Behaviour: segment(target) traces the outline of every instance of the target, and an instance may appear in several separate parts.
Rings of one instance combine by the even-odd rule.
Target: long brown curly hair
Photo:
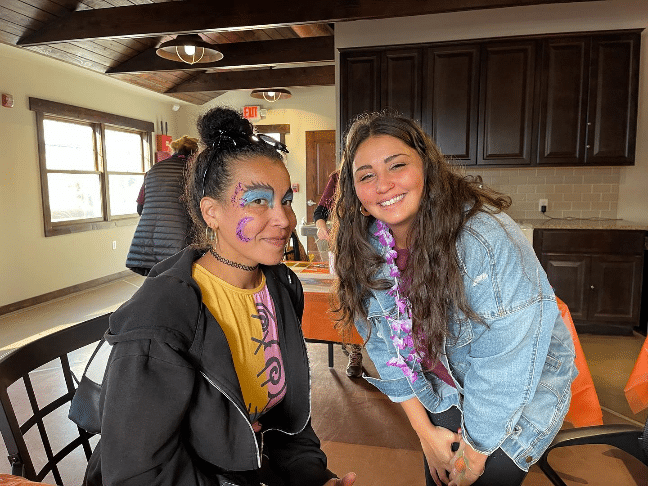
[[[375,219],[371,216],[362,216],[360,212],[361,204],[354,188],[353,163],[358,147],[371,137],[385,135],[397,138],[415,150],[423,161],[424,185],[421,202],[407,241],[412,242],[402,279],[411,283],[405,293],[412,306],[413,334],[416,350],[435,361],[442,352],[443,339],[450,336],[447,324],[449,314],[458,312],[469,318],[481,321],[467,302],[455,244],[465,222],[479,211],[497,213],[511,206],[511,198],[483,185],[480,177],[462,176],[456,168],[449,164],[436,146],[416,122],[394,114],[383,112],[364,115],[357,118],[348,130],[343,149],[339,178],[332,215],[333,223],[331,242],[337,276],[334,286],[334,297],[338,321],[336,327],[348,336],[355,320],[367,318],[366,302],[372,291],[389,288],[392,284],[387,281],[376,280],[374,276],[384,261],[371,244],[369,229]]]

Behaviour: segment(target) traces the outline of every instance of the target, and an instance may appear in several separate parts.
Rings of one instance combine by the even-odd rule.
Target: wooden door
[[[641,287],[641,275],[643,263],[641,255],[593,255],[591,264],[590,293],[589,320],[604,321],[627,321],[634,324],[638,319],[640,309]]]
[[[586,163],[594,165],[633,165],[635,158],[636,119],[638,104],[638,93],[637,88],[639,68],[639,56],[640,34],[617,35],[595,37],[592,43],[592,56],[588,124],[587,155]]]
[[[587,99],[589,83],[590,37],[568,38],[550,39],[543,42],[540,106],[539,119],[538,164],[565,165],[583,165],[585,161],[585,148],[587,109]]]
[[[535,41],[522,42],[494,43],[484,46],[481,56],[481,68],[479,140],[477,164],[490,165],[531,165],[532,157],[533,109],[536,47]]]
[[[378,111],[380,109],[381,97],[380,85],[381,79],[381,51],[343,51],[340,55],[340,127],[343,134],[356,116],[362,113]]]
[[[546,271],[548,280],[557,296],[567,305],[574,321],[587,320],[590,291],[587,285],[589,280],[590,266],[590,256],[582,255],[543,253],[541,260],[541,264]]]
[[[404,117],[413,119],[421,123],[421,116],[422,108],[421,104],[422,54],[422,49],[398,49],[386,51],[383,59],[382,80],[381,109],[392,109]]]
[[[319,202],[331,174],[335,170],[337,165],[336,151],[335,130],[323,130],[321,131],[306,131],[306,185],[307,207],[307,221],[312,223],[314,210]],[[315,239],[309,237],[307,243],[307,252],[316,251]]]
[[[427,54],[427,83],[424,95],[425,103],[424,128],[451,163],[463,165],[476,165],[477,147],[478,95],[479,83],[479,45],[467,45],[465,46],[450,46],[429,48]]]

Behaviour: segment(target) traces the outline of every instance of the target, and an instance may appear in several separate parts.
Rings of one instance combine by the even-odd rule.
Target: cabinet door
[[[587,156],[586,164],[599,165],[634,165],[635,155],[636,123],[637,111],[640,34],[618,34],[613,35],[594,37],[592,43],[592,58],[588,123]]]
[[[542,254],[541,263],[546,272],[549,282],[553,288],[556,296],[566,303],[569,309],[573,320],[585,320],[587,317],[588,309],[589,291],[586,286],[589,278],[590,268],[590,260],[589,256],[583,255],[575,255],[546,253]]]
[[[421,109],[422,49],[402,49],[400,50],[389,50],[385,52],[382,63],[382,78],[381,109],[392,109],[405,117],[413,119],[421,123]]]
[[[489,43],[483,47],[481,55],[481,69],[479,138],[477,164],[494,165],[530,165],[532,161],[532,130],[536,45],[534,41],[510,43]]]
[[[479,87],[479,46],[475,45],[469,46],[453,46],[429,48],[427,52],[427,83],[424,95],[425,105],[424,127],[450,162],[465,165],[476,165],[477,151],[478,91]]]
[[[538,144],[538,164],[565,165],[584,165],[585,159],[587,100],[589,77],[589,68],[590,38],[586,37],[547,39],[542,43],[542,59]]]
[[[641,295],[641,279],[643,263],[641,255],[591,255],[590,298],[588,320],[619,321],[637,322],[639,316]]]
[[[381,51],[363,51],[361,52],[343,52],[340,56],[341,73],[340,78],[340,106],[341,136],[345,132],[350,122],[361,113],[378,111],[380,107]]]

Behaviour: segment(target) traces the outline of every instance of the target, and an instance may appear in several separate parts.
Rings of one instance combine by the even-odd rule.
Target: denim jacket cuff
[[[387,395],[390,400],[397,403],[403,402],[416,396],[408,382],[407,378],[404,377],[400,379],[390,380],[383,380],[366,376],[365,375],[364,379],[374,386],[384,394]]]

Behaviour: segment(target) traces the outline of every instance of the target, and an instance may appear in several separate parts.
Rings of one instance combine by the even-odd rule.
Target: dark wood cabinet
[[[538,153],[538,165],[634,165],[637,108],[638,52],[640,40],[638,34],[609,34],[546,39],[542,44],[542,61]]]
[[[418,120],[452,162],[463,165],[478,165],[498,167],[561,166],[609,166],[634,164],[638,91],[640,30],[613,32],[545,35],[492,40],[351,49],[342,50],[340,56],[340,118],[342,131],[358,113],[392,108],[408,117]]]
[[[344,100],[341,104],[340,116],[341,120],[341,135],[345,132],[349,124],[358,114],[380,110],[381,100],[381,51],[367,51],[357,52],[347,51],[340,56],[342,68],[340,79],[340,91],[343,95]]]
[[[532,165],[532,132],[536,42],[508,43],[491,43],[482,47],[481,66],[480,99],[477,165]]]
[[[592,37],[592,49],[587,148],[587,165],[627,165],[634,164],[638,99],[639,56],[640,36],[636,34],[613,34],[604,36]]]
[[[480,47],[476,45],[452,46],[434,47],[427,50],[427,81],[424,93],[425,104],[423,126],[451,162],[463,165],[475,165],[477,158],[477,137]]]
[[[578,331],[605,334],[630,334],[639,322],[643,265],[644,231],[636,230],[572,230],[534,229],[534,247],[537,255],[557,296],[567,304]]]
[[[382,67],[381,109],[391,109],[406,117],[416,120],[420,123],[422,110],[421,95],[423,77],[422,76],[422,49],[406,49],[404,50],[387,51],[383,54]]]
[[[345,93],[340,114],[342,133],[348,128],[350,122],[359,114],[390,109],[421,122],[422,102],[422,49],[397,49],[393,50],[375,50],[347,51],[340,54],[341,68],[340,93]]]
[[[590,37],[546,39],[542,47],[542,64],[540,80],[541,91],[540,97],[538,141],[538,165],[559,165],[576,166],[585,164],[587,125],[587,118],[589,79]]]

